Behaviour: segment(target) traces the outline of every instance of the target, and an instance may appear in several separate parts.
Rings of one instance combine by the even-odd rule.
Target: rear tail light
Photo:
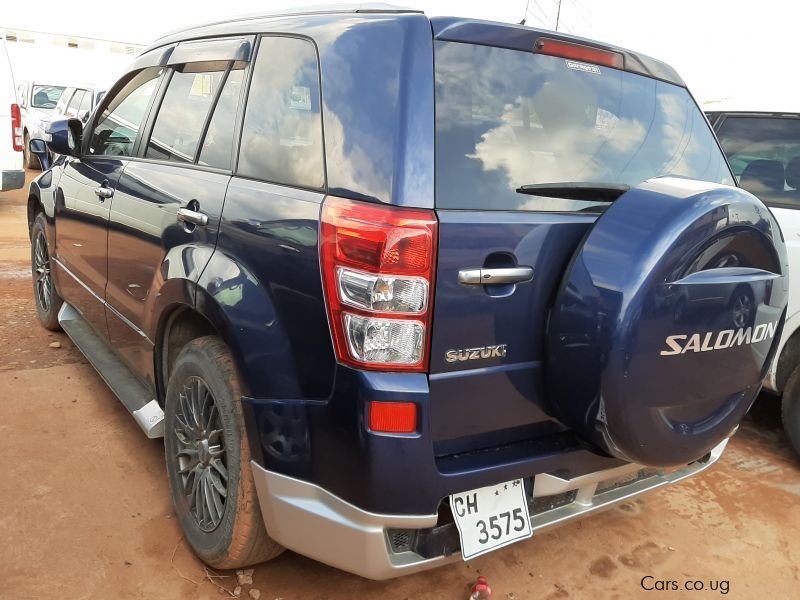
[[[12,144],[13,150],[19,152],[23,151],[23,146],[24,142],[20,108],[18,104],[11,104],[11,114],[12,136]]]
[[[624,69],[624,56],[620,53],[612,51],[595,48],[581,44],[546,38],[539,38],[536,43],[536,53],[571,59],[578,61],[607,66],[618,69]]]
[[[434,279],[437,236],[437,221],[433,210],[413,209],[328,197],[322,207],[320,252],[325,294],[336,355],[339,361],[365,369],[427,371],[431,316],[431,301]]]

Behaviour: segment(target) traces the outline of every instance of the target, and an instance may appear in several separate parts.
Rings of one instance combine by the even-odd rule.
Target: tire
[[[245,433],[239,382],[231,355],[225,344],[217,336],[207,336],[190,341],[180,352],[168,381],[165,405],[165,447],[166,463],[173,506],[187,541],[199,558],[212,567],[223,569],[238,568],[269,560],[279,555],[284,549],[267,535],[260,509],[250,466],[250,452]],[[195,414],[202,425],[193,426]]]
[[[797,367],[789,378],[784,388],[782,398],[782,421],[784,429],[791,445],[798,454],[800,454],[800,367]]]
[[[24,135],[23,152],[23,157],[24,167],[27,169],[41,169],[41,167],[37,157],[30,152],[29,145],[30,139],[27,131]]]
[[[61,308],[63,301],[56,289],[51,270],[50,251],[47,243],[45,215],[40,212],[35,218],[31,233],[31,266],[34,297],[38,319],[45,328],[52,331],[59,331],[61,328],[58,321],[58,314]]]

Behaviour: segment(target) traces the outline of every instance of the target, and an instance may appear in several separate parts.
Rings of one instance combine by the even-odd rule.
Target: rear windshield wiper
[[[564,182],[562,183],[545,183],[524,185],[516,189],[517,193],[546,197],[574,200],[608,202],[612,202],[620,196],[630,190],[630,186],[625,184],[586,182]]]

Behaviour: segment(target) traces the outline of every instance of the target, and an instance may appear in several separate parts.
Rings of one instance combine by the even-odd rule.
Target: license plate
[[[459,532],[463,559],[467,560],[518,541],[532,536],[527,500],[522,478],[509,482],[482,488],[450,496],[450,506]]]

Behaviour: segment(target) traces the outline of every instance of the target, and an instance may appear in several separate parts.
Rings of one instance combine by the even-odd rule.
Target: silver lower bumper
[[[460,553],[432,558],[425,558],[413,552],[392,552],[386,533],[387,529],[428,529],[437,525],[437,515],[381,515],[362,510],[315,485],[266,470],[253,462],[252,468],[260,504],[267,530],[274,540],[293,551],[340,569],[372,579],[386,579],[435,567],[460,558]],[[531,520],[534,531],[539,531],[614,505],[656,488],[679,481],[704,470],[719,459],[728,441],[724,440],[703,459],[669,472],[648,470],[633,464],[568,479],[548,474],[538,474],[534,479]],[[552,505],[548,506],[547,499],[553,499]]]

